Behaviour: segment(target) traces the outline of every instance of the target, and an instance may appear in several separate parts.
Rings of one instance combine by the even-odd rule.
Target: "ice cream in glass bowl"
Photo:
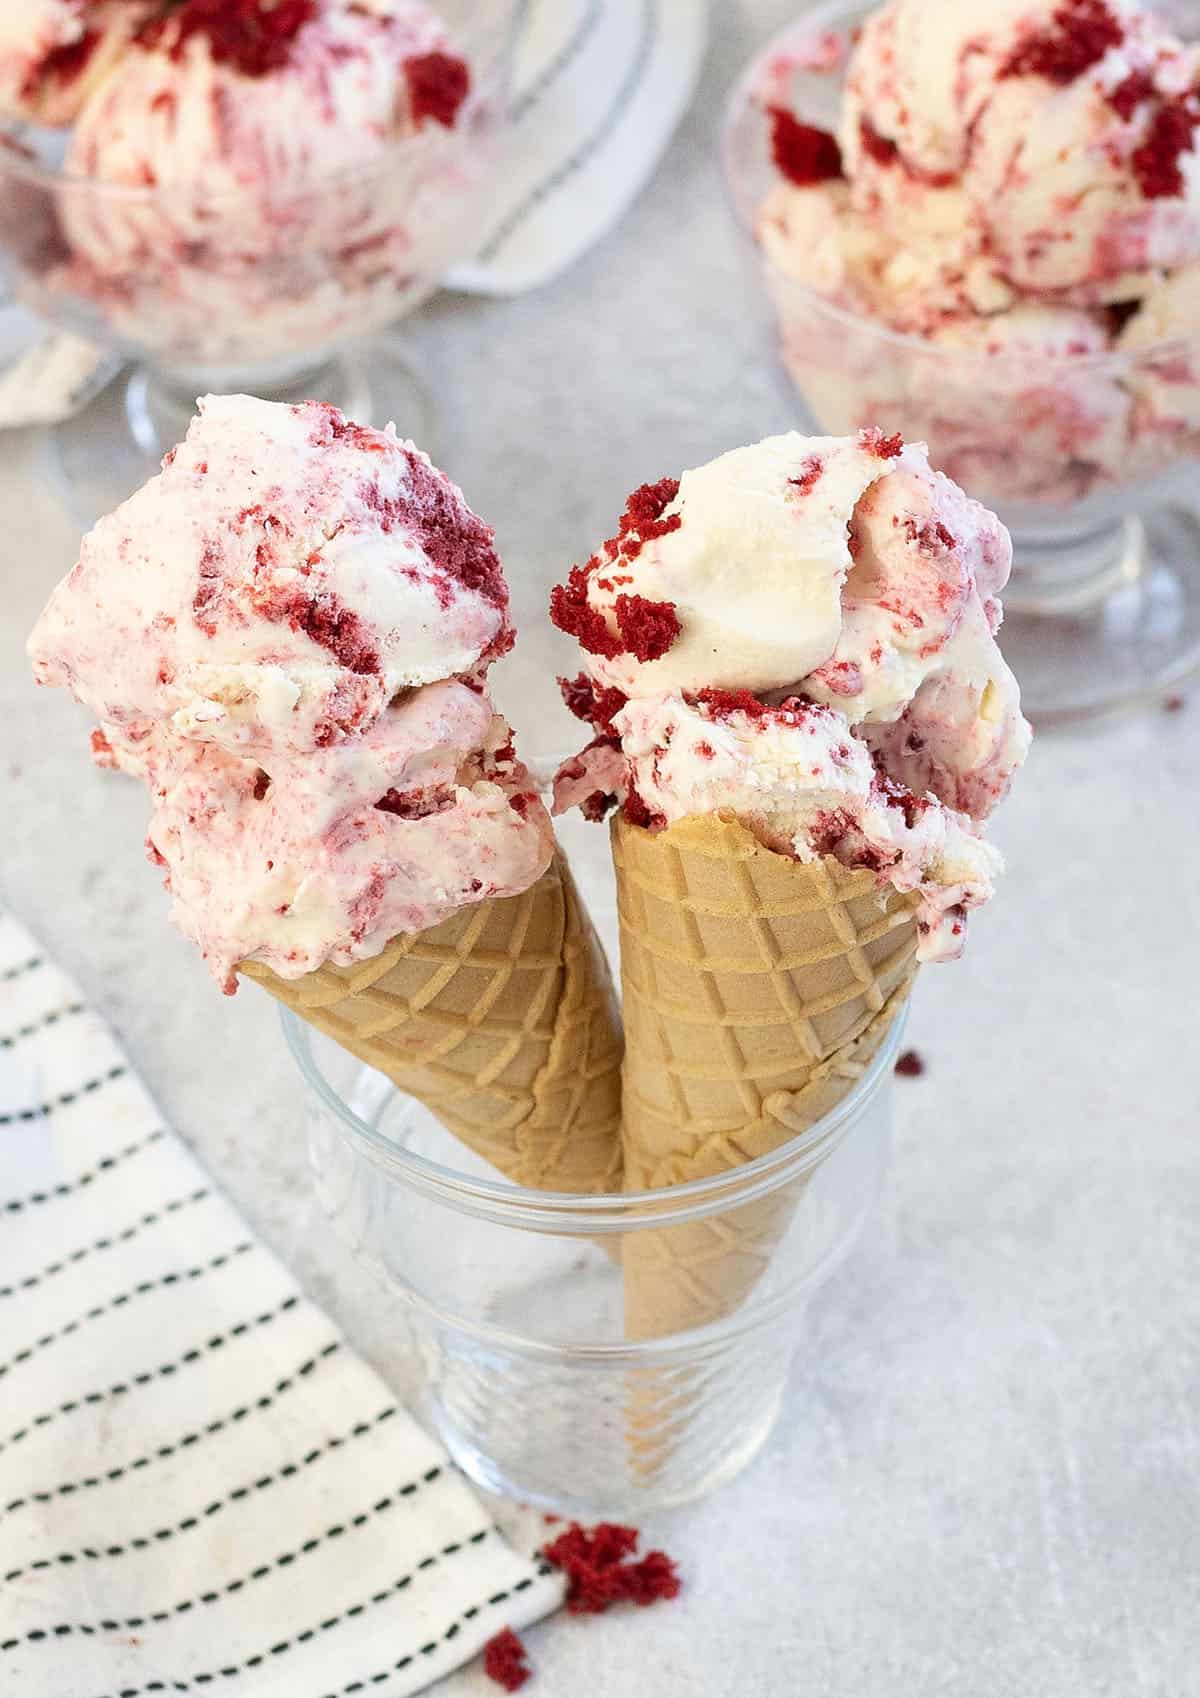
[[[425,399],[389,329],[478,244],[488,188],[502,140],[517,0],[43,0],[29,0],[0,19],[0,249],[13,293],[43,319],[129,356],[136,365],[122,392],[57,432],[59,457],[83,504],[101,508],[129,493],[187,425],[197,392],[238,389],[281,400],[315,396],[428,437]]]
[[[840,2],[807,10],[747,68],[730,101],[723,142],[726,177],[737,217],[750,240],[785,384],[808,427],[839,434],[875,425],[927,443],[937,466],[1001,514],[1017,546],[1001,639],[1035,724],[1079,721],[1162,694],[1200,664],[1200,523],[1193,505],[1200,471],[1200,10],[1183,3],[1150,12],[1132,0],[892,0],[878,8]]]

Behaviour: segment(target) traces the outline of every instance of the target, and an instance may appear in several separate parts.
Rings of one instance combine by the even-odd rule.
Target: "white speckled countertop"
[[[813,1312],[780,1429],[757,1465],[708,1503],[661,1516],[648,1531],[681,1561],[688,1589],[679,1605],[586,1623],[563,1615],[528,1635],[542,1694],[670,1698],[1187,1698],[1200,1675],[1200,1055],[1195,977],[1200,954],[1200,694],[1183,713],[1155,713],[1087,739],[1041,741],[997,831],[1012,868],[993,910],[976,921],[965,961],[924,974],[910,1034],[929,1071],[898,1086],[894,1181],[875,1228]],[[754,44],[789,13],[780,0],[723,6],[699,98],[655,183],[605,248],[545,292],[510,303],[440,299],[411,326],[412,345],[437,383],[445,416],[439,458],[497,529],[526,634],[498,689],[530,753],[554,754],[572,738],[551,675],[572,657],[541,621],[548,585],[608,531],[628,489],[787,423],[766,368],[717,181],[713,131],[724,92]],[[133,786],[91,769],[83,714],[28,680],[21,645],[47,591],[74,558],[75,532],[42,477],[38,442],[1,438],[3,896],[79,980],[117,1030],[167,1114],[260,1231],[384,1372],[403,1375],[385,1310],[318,1223],[309,1199],[298,1087],[265,998],[220,999],[188,945],[167,927],[158,877],[141,857],[145,804]],[[604,833],[571,830],[592,904],[612,928]],[[498,1690],[472,1671],[446,1683],[452,1698],[481,1698]]]

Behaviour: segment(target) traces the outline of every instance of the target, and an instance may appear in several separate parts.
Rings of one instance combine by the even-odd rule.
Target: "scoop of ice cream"
[[[958,175],[966,162],[971,130],[1000,65],[1011,49],[1019,24],[1032,10],[1036,0],[892,0],[865,19],[847,74],[841,140],[848,177],[857,178],[862,161],[874,152],[887,156],[895,149],[912,179],[935,183]]]
[[[181,731],[245,756],[299,755],[374,718],[402,690],[474,671],[511,645],[507,592],[488,528],[470,512],[458,491],[412,445],[345,421],[335,409],[315,404],[289,408],[244,397],[209,397],[162,473],[86,537],[79,562],[51,597],[34,638],[39,677],[83,694],[102,722],[132,728],[168,719]]]
[[[1179,266],[1200,252],[1200,86],[1200,52],[1185,48],[1141,14],[1114,12],[1113,46],[1098,60],[1063,86],[1036,69],[1038,35],[1007,62],[1032,68],[996,82],[973,134],[970,161],[963,182],[996,266],[1017,288],[1031,292],[1070,292],[1075,298],[1118,302],[1143,295],[1158,268]]]
[[[1016,684],[994,641],[1012,548],[1000,522],[929,467],[925,450],[865,431],[853,439],[774,437],[660,486],[652,505],[636,494],[617,537],[555,594],[551,616],[582,643],[587,671],[563,688],[569,706],[598,732],[594,742],[558,773],[556,808],[579,805],[594,818],[620,798],[633,822],[654,827],[699,813],[731,811],[771,847],[808,859],[827,853],[922,896],[923,957],[943,956],[961,937],[961,910],[987,899],[999,861],[976,828],[1006,792],[1029,744]],[[647,629],[657,634],[653,654],[637,643]]]
[[[284,977],[373,955],[397,932],[425,929],[467,902],[524,889],[539,876],[551,855],[550,825],[483,686],[486,669],[511,643],[507,591],[490,530],[422,453],[388,433],[358,426],[317,402],[295,408],[231,396],[209,399],[161,473],[85,538],[79,562],[53,594],[29,642],[37,678],[70,689],[102,722],[94,740],[98,759],[144,779],[152,794],[149,853],[165,866],[176,918],[225,983],[239,958],[262,959]]]
[[[558,627],[579,638],[596,681],[629,695],[714,687],[768,691],[788,686],[818,666],[832,651],[840,626],[840,591],[848,567],[847,524],[862,493],[901,452],[899,441],[866,431],[858,439],[804,438],[793,432],[727,454],[697,469],[643,488],[632,495],[616,534],[555,593],[551,614]]]
[[[892,206],[886,226],[872,213],[852,206],[848,185],[836,182],[807,188],[784,182],[776,185],[762,207],[755,231],[764,254],[776,274],[814,291],[823,299],[904,332],[928,335],[964,313],[997,313],[1012,303],[1013,294],[982,249],[966,216],[963,192],[957,188],[911,191],[904,196],[911,218],[897,216],[900,208]],[[896,221],[905,229],[902,245],[891,228]]]
[[[889,763],[887,770],[921,795],[930,790],[949,806],[981,821],[1004,795],[1029,743],[1016,684],[993,639],[1002,617],[998,596],[1009,576],[1012,554],[1009,537],[997,518],[924,463],[907,465],[876,481],[862,496],[851,520],[854,563],[843,585],[841,630],[832,655],[803,681],[804,694],[837,709],[867,736],[874,724],[903,726],[904,769]],[[926,751],[921,761],[908,759],[909,749]],[[946,705],[948,692],[956,705],[951,715]]]
[[[67,193],[62,204],[63,227],[75,252],[103,273],[134,274],[139,266],[237,263],[279,252],[324,254],[406,239],[392,227],[415,193],[418,168],[385,167],[397,141],[418,131],[442,133],[453,126],[470,87],[469,68],[449,47],[443,26],[422,0],[297,0],[277,7],[215,8],[205,0],[190,0],[150,27],[86,104],[74,132],[66,164],[71,174],[109,184],[156,191],[142,198]]]
[[[774,707],[713,696],[689,701],[673,696],[631,701],[616,719],[631,786],[654,819],[670,824],[687,817],[715,813],[733,814],[769,847],[807,862],[829,854],[850,868],[868,868],[902,891],[920,890],[920,951],[922,960],[950,959],[960,953],[964,934],[963,911],[989,900],[1003,860],[963,815],[888,780],[865,741],[851,734],[843,714],[796,697]]]
[[[0,116],[54,126],[69,125],[141,28],[161,7],[161,0],[18,0],[0,9]]]
[[[986,257],[997,276],[1020,291],[1068,293],[1077,300],[1126,300],[1145,291],[1155,267],[1179,265],[1200,251],[1199,57],[1129,0],[981,0],[962,6],[946,0],[892,0],[865,27],[848,75],[840,138],[854,206],[911,252],[930,246],[952,264],[954,246]]]
[[[869,421],[927,436],[940,463],[966,486],[1012,506],[1070,506],[1099,488],[1155,476],[1195,451],[1200,364],[1185,348],[1154,348],[1154,335],[1184,315],[1200,250],[1200,45],[1183,43],[1136,0],[889,0],[865,21],[849,58],[837,138],[804,124],[805,85],[767,83],[763,120],[776,180],[759,208],[756,230],[780,324],[783,358],[813,414],[828,431],[846,431]]]

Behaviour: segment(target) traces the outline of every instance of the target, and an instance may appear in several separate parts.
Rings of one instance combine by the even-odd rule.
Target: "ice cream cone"
[[[482,900],[423,933],[393,937],[381,954],[347,968],[327,965],[293,982],[250,960],[238,968],[309,1023],[422,1101],[448,1129],[514,1183],[542,1190],[581,1193],[610,1192],[622,1183],[619,1125],[621,1043],[608,968],[561,853],[539,881],[520,896]]]
[[[865,1070],[911,988],[917,938],[913,897],[879,887],[871,872],[850,872],[829,858],[806,864],[772,851],[734,820],[710,816],[684,820],[656,835],[619,819],[612,828],[619,897],[626,1048],[622,1131],[626,1190],[651,1189],[721,1175],[774,1150],[830,1110]],[[703,1220],[629,1236],[624,1248],[626,1332],[630,1340],[659,1338],[716,1321],[736,1309],[763,1274],[804,1188],[803,1181]]]

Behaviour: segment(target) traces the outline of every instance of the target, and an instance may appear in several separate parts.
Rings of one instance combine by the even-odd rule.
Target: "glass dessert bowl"
[[[999,513],[1013,535],[1016,552],[1001,643],[1022,684],[1024,706],[1035,724],[1071,723],[1162,695],[1200,665],[1200,518],[1184,504],[1200,463],[1200,264],[1183,267],[1140,301],[1076,310],[1019,297],[1001,311],[951,312],[904,331],[864,309],[863,294],[846,287],[850,268],[818,200],[790,192],[778,158],[791,142],[810,152],[838,125],[851,32],[876,9],[842,2],[815,9],[771,41],[744,73],[729,104],[723,142],[726,183],[764,290],[781,377],[808,430],[841,435],[871,424],[929,444],[934,465]],[[939,243],[959,230],[926,226],[925,247],[913,245],[886,286],[912,301],[927,287]],[[814,158],[814,181],[837,174],[838,154],[831,163]],[[863,246],[849,263],[872,264]],[[779,134],[792,117],[805,131]]]
[[[336,38],[294,70],[222,82],[222,64],[196,54],[140,53],[136,73],[109,72],[70,131],[10,120],[0,121],[0,257],[14,297],[43,319],[135,362],[122,383],[55,431],[54,444],[75,505],[92,517],[125,497],[182,434],[199,393],[244,391],[275,399],[319,398],[427,441],[430,431],[428,398],[387,329],[434,291],[450,266],[478,245],[486,195],[501,144],[518,0],[440,0],[434,49],[381,71],[369,62],[362,76],[390,76],[406,109],[393,134],[382,134],[371,104],[349,83],[335,90],[304,131],[304,109],[351,52]]]

